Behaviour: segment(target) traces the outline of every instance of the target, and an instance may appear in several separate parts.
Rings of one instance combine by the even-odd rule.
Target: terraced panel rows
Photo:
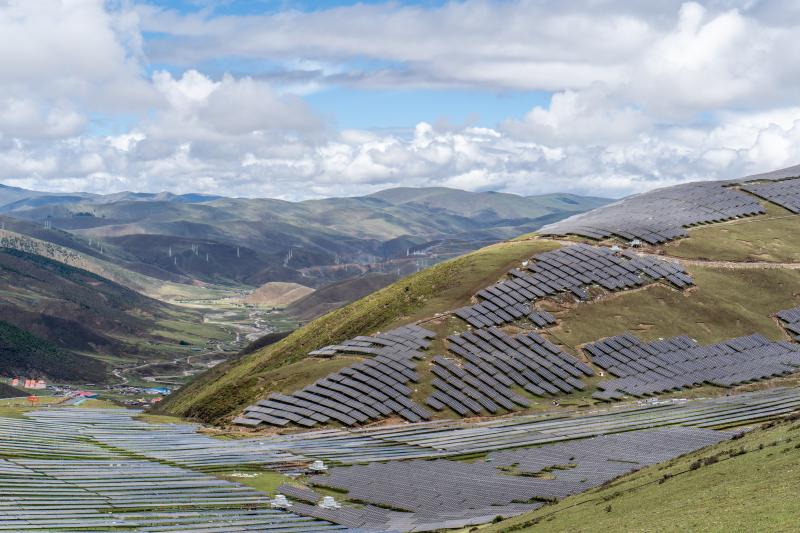
[[[438,356],[433,359],[433,386],[436,390],[425,402],[435,410],[441,410],[446,406],[462,416],[477,415],[485,412],[496,414],[501,411],[511,411],[531,405],[527,399],[512,391],[512,387],[518,386],[535,395],[546,396],[572,392],[586,388],[579,378],[593,375],[591,368],[535,333],[524,334],[513,337],[495,328],[448,336],[449,350],[458,357],[451,360]]]
[[[764,213],[764,210],[755,197],[730,187],[728,182],[696,182],[656,190],[628,197],[618,202],[543,227],[539,232],[545,235],[577,235],[594,239],[605,239],[613,236],[629,241],[636,239],[652,245],[659,244],[687,235],[686,228],[694,225],[721,221]]]
[[[663,280],[681,289],[693,284],[692,279],[680,265],[648,256],[639,256],[627,251],[619,253],[609,248],[578,244],[535,255],[522,269],[515,269],[509,272],[509,278],[480,291],[476,296],[481,300],[478,304],[458,309],[455,314],[473,326],[479,328],[508,323],[521,318],[528,318],[538,327],[544,327],[555,322],[555,318],[545,311],[531,306],[534,301],[566,292],[573,294],[578,300],[588,300],[587,287],[596,285],[610,291],[635,288],[655,280]]]
[[[356,354],[370,356],[365,361],[331,374],[307,387],[288,395],[274,393],[252,406],[246,407],[244,414],[236,419],[235,423],[252,427],[263,424],[282,426],[293,424],[308,427],[334,421],[350,427],[394,415],[400,416],[411,423],[429,419],[431,413],[410,399],[411,391],[407,384],[420,380],[416,371],[417,361],[423,357],[419,350],[427,348],[429,339],[434,337],[433,333],[418,326],[409,325],[370,337],[360,336],[337,345],[330,346],[311,352],[312,356],[332,357],[336,354]]]
[[[791,309],[779,311],[776,316],[782,321],[784,329],[785,329],[793,336],[795,340],[800,341],[800,307],[796,307]]]
[[[800,347],[792,343],[771,341],[758,334],[731,339],[714,345],[702,346],[685,336],[654,342],[644,342],[631,334],[627,333],[583,346],[591,356],[594,363],[619,378],[599,383],[601,391],[592,395],[599,400],[620,400],[624,395],[643,396],[676,390],[706,383],[726,387],[788,374],[796,371],[800,364]]]
[[[780,181],[776,181],[764,183],[754,183],[742,185],[742,189],[783,207],[795,214],[800,214],[800,179],[797,178]]]

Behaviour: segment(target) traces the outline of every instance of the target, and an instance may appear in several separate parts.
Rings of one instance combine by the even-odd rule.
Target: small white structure
[[[630,241],[630,246],[633,247],[640,247],[641,245],[641,241],[638,239],[634,239]]]
[[[274,499],[270,500],[270,504],[271,508],[278,508],[285,509],[291,507],[292,505],[284,494],[276,494]]]
[[[314,460],[309,467],[309,471],[316,473],[322,473],[327,472],[328,468],[322,460]]]
[[[522,265],[523,267],[527,267],[529,263],[529,261],[527,260],[523,261],[522,260]]]
[[[341,508],[341,504],[335,501],[334,496],[324,496],[322,501],[319,505],[319,507],[327,509],[336,509]]]
[[[613,245],[611,248],[611,251],[615,253],[618,253],[622,251],[621,247],[617,245]]]

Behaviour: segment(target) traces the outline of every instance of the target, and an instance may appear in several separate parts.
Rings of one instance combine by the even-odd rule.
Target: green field
[[[619,478],[606,486],[567,498],[558,503],[546,506],[534,512],[481,529],[487,533],[519,531],[564,532],[736,532],[759,531],[782,532],[796,531],[800,518],[800,501],[797,497],[797,487],[800,482],[800,424],[795,420],[787,420],[752,432],[737,440],[728,441]]]

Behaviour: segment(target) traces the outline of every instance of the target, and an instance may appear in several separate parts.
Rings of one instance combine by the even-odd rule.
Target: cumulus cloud
[[[155,152],[141,149],[149,145],[145,133],[103,138],[85,138],[81,142],[61,141],[56,151],[51,142],[28,142],[0,152],[0,181],[19,186],[67,191],[79,189],[101,192],[126,189],[216,193],[294,199],[335,195],[358,195],[393,186],[447,186],[471,190],[498,190],[528,195],[562,191],[615,197],[690,180],[734,177],[792,164],[800,160],[800,108],[773,111],[784,118],[778,124],[763,117],[738,117],[735,124],[710,128],[657,130],[625,141],[602,144],[576,144],[554,147],[523,139],[503,131],[485,128],[439,129],[421,122],[409,136],[353,131],[332,134],[324,141],[302,139],[293,135],[231,144],[215,152],[198,151],[191,142],[162,138]]]
[[[219,136],[248,134],[259,131],[310,131],[322,128],[322,123],[298,96],[276,94],[268,84],[246,77],[237,79],[227,74],[219,81],[215,81],[195,70],[189,70],[176,80],[169,72],[157,71],[153,76],[153,83],[158,92],[163,95],[169,105],[149,127],[160,132],[169,129],[187,130],[174,132],[189,140],[204,135]]]
[[[616,196],[688,180],[732,177],[800,162],[800,106],[795,89],[800,79],[798,27],[800,13],[792,2],[618,2],[591,0],[562,2],[468,0],[431,7],[363,3],[313,12],[279,11],[268,15],[215,16],[210,8],[190,15],[143,4],[95,0],[0,1],[0,178],[3,183],[44,190],[109,192],[127,189],[295,198],[362,194],[392,186],[442,186],[533,194],[560,191]],[[552,91],[551,101],[490,128],[420,124],[410,131],[336,131],[307,105],[302,95],[332,84],[343,87],[516,89]],[[204,71],[204,66],[229,59],[271,62],[285,70],[247,74]],[[99,127],[97,117],[107,117],[111,127]]]
[[[262,16],[210,17],[207,12],[184,14],[144,5],[137,9],[144,28],[168,34],[171,38],[153,41],[146,47],[153,58],[187,64],[214,57],[227,56],[276,59],[298,56],[311,63],[340,64],[334,79],[364,86],[462,87],[551,90],[584,89],[600,81],[644,105],[673,111],[685,105],[691,108],[753,101],[769,89],[774,97],[792,97],[791,88],[776,82],[800,79],[800,66],[784,60],[799,51],[796,36],[800,18],[791,3],[741,1],[696,3],[671,1],[640,3],[585,0],[558,2],[466,0],[429,8],[391,3],[373,5],[362,4],[306,13],[286,11]],[[365,57],[392,62],[392,67],[367,70],[346,68],[349,60]]]
[[[505,129],[515,136],[526,138],[550,145],[577,144],[602,144],[630,140],[650,129],[652,119],[639,109],[615,100],[603,85],[596,84],[586,89],[579,91],[569,90],[554,94],[548,107],[535,106],[521,121],[509,120],[504,125]]]

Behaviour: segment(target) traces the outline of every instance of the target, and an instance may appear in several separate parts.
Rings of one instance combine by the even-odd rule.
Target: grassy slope
[[[10,385],[4,383],[0,383],[0,398],[11,398],[22,397],[28,395],[25,392],[15,388]]]
[[[46,378],[72,382],[102,382],[107,379],[106,366],[100,361],[62,349],[11,324],[0,320],[0,374],[7,376]]]
[[[800,425],[795,419],[768,425],[737,440],[728,441],[662,464],[653,466],[620,478],[606,486],[567,498],[561,502],[481,530],[495,533],[515,531],[572,532],[706,531],[711,532],[751,531],[796,531],[800,515],[800,500],[796,496],[796,488],[800,480]]]
[[[16,308],[28,313],[38,313],[76,322],[76,327],[84,327],[89,330],[119,338],[130,337],[145,337],[155,328],[202,337],[208,329],[219,338],[225,338],[213,327],[201,324],[201,316],[194,311],[169,305],[138,293],[131,289],[93,272],[66,264],[44,256],[12,249],[0,249],[0,288],[3,292],[3,307]],[[22,327],[24,320],[10,311],[5,319]]]
[[[769,316],[779,310],[797,306],[800,302],[800,271],[775,269],[746,269],[738,270],[695,266],[687,268],[698,286],[683,293],[660,284],[578,305],[559,315],[560,324],[551,330],[555,336],[569,346],[575,346],[628,330],[646,339],[687,334],[703,343],[717,342],[732,337],[758,332],[775,339],[782,337],[782,331],[775,320]]]
[[[742,261],[800,262],[800,217],[791,215],[789,211],[773,204],[765,204],[767,215],[747,218],[726,223],[698,227],[690,230],[688,238],[679,240],[665,247],[666,252],[671,255],[685,258]]]
[[[358,335],[410,322],[452,309],[467,302],[475,292],[498,279],[512,266],[536,253],[557,247],[554,242],[533,240],[498,244],[440,264],[399,281],[354,303],[332,312],[312,322],[281,341],[235,362],[220,365],[202,375],[196,380],[165,400],[158,410],[211,422],[218,422],[239,412],[244,406],[265,394],[269,389],[270,373],[281,367],[301,360],[311,350]]]

